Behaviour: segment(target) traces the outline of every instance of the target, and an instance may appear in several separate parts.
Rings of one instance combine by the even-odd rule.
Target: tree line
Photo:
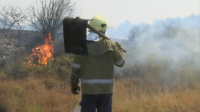
[[[0,7],[0,29],[11,30],[15,30],[19,31],[19,32],[23,30],[23,25],[28,24],[28,26],[32,28],[34,31],[38,31],[39,32],[45,37],[46,34],[47,36],[50,31],[51,33],[54,41],[56,39],[54,38],[62,33],[62,21],[64,17],[70,17],[74,16],[75,12],[75,5],[76,3],[71,0],[41,0],[36,2],[34,3],[36,4],[31,4],[26,10],[22,10],[22,8],[13,6],[6,6]]]

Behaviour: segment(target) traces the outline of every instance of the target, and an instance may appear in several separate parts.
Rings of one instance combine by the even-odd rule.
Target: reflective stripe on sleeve
[[[81,68],[81,65],[79,64],[72,63],[72,67],[75,68]]]
[[[97,83],[114,83],[114,79],[81,79],[81,82],[84,83],[92,84]]]
[[[119,61],[114,63],[117,65],[120,65],[124,63],[125,59],[123,58]]]

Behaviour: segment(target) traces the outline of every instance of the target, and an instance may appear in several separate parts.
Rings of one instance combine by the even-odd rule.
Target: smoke
[[[126,61],[125,67],[122,69],[117,69],[117,71],[124,75],[137,75],[144,76],[150,78],[160,78],[163,85],[169,84],[169,82],[176,81],[184,77],[190,78],[193,82],[196,77],[200,77],[200,34],[199,21],[193,21],[195,24],[190,21],[187,23],[192,23],[186,25],[186,23],[182,21],[185,20],[180,18],[178,19],[170,19],[157,21],[151,25],[146,25],[145,30],[140,34],[138,33],[138,28],[144,28],[144,27],[139,27],[144,24],[135,25],[131,31],[130,30],[129,41],[121,41],[122,45],[128,51],[123,55],[125,55]],[[195,16],[198,20],[199,20],[199,16]],[[139,29],[140,31],[144,29]],[[135,27],[137,30],[134,30]],[[193,17],[194,19],[194,16],[190,16]]]

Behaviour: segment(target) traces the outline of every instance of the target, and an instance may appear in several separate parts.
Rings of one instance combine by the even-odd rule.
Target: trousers
[[[96,112],[97,109],[97,112],[112,112],[112,95],[114,94],[97,94],[93,95],[87,94],[82,94],[82,98],[80,104],[81,108],[81,112]]]

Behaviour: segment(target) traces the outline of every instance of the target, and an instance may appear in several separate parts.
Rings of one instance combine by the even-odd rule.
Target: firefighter
[[[115,83],[114,74],[114,65],[118,67],[123,67],[125,60],[123,56],[123,53],[121,44],[111,41],[113,40],[104,39],[97,34],[91,31],[90,32],[87,36],[87,40],[88,54],[87,56],[79,55],[74,55],[72,66],[71,83],[71,90],[73,94],[79,94],[80,90],[80,87],[78,86],[79,80],[81,81],[81,85],[82,97],[80,104],[81,108],[81,112],[93,112],[97,109],[98,112],[112,112],[112,98],[114,87],[114,81]],[[89,24],[97,30],[105,34],[108,24],[105,18],[101,16],[97,15],[96,14],[89,22]]]

